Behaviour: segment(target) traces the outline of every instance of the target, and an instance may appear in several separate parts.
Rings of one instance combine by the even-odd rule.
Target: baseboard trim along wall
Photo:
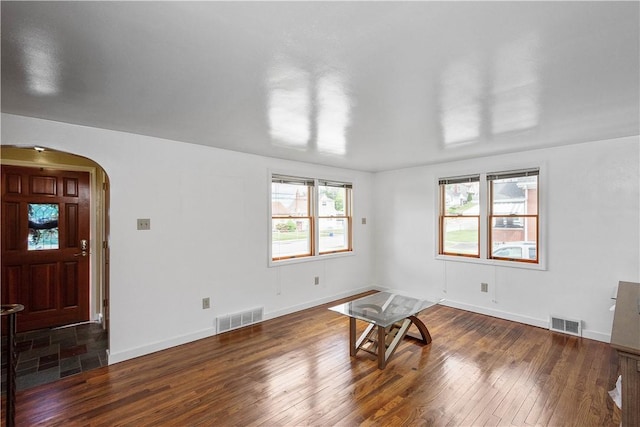
[[[441,303],[443,305],[472,312],[491,316],[506,320],[512,321],[542,328],[547,329],[549,328],[549,319],[539,319],[503,311],[489,309],[485,307],[476,306],[455,301],[446,300]],[[583,328],[582,331],[582,337],[608,343],[610,340],[610,333],[604,333]]]
[[[207,328],[190,334],[183,335],[114,353],[107,352],[108,361],[109,365],[166,349],[216,335],[216,327]],[[463,303],[449,300],[444,300],[441,305],[486,315],[533,326],[548,329],[549,325],[549,319],[539,319],[516,314]],[[394,292],[396,291],[377,286],[367,286],[311,301],[284,309],[265,314],[263,321],[265,321],[314,307],[337,300],[373,290]],[[610,342],[610,334],[590,330],[582,328],[582,337],[603,342]]]
[[[214,323],[211,327],[188,334],[170,338],[166,340],[158,341],[141,346],[117,352],[111,352],[107,351],[107,357],[109,365],[146,355],[191,342],[216,335],[216,328]],[[367,286],[308,302],[270,313],[265,313],[263,321],[265,321],[334,301],[339,299],[348,297],[372,290],[382,290],[382,288]]]
[[[158,341],[138,347],[133,348],[121,351],[115,353],[107,351],[108,365],[128,360],[134,358],[146,355],[173,347],[181,345],[201,339],[216,335],[216,329],[214,324],[212,327],[208,328],[188,334],[171,338],[166,340]]]

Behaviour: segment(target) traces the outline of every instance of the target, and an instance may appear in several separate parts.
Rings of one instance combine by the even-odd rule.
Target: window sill
[[[355,251],[354,250],[346,252],[339,252],[327,254],[306,257],[296,258],[287,259],[274,261],[275,260],[269,260],[268,267],[277,267],[294,264],[322,261],[329,259],[347,257],[355,255]]]
[[[510,261],[467,257],[463,257],[444,255],[438,255],[434,258],[437,260],[486,265],[499,267],[514,268],[531,270],[544,271],[548,270],[543,262],[536,264],[526,262]]]

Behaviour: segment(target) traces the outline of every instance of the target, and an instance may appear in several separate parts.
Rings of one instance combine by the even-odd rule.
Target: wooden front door
[[[1,255],[2,259],[2,304],[21,303],[25,308],[17,317],[17,331],[25,331],[69,324],[89,320],[89,271],[90,177],[88,172],[81,172],[2,165],[2,219]]]

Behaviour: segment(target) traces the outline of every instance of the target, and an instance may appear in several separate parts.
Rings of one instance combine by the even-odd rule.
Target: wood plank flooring
[[[359,352],[357,358],[350,358],[348,344],[348,318],[327,310],[328,304],[185,345],[77,375],[17,393],[17,426],[334,426],[376,425],[443,426],[618,426],[621,416],[606,392],[614,387],[617,376],[617,356],[608,344],[552,333],[546,330],[441,306],[434,307],[419,315],[431,332],[433,343],[425,346],[406,338],[384,370],[379,370],[371,355]]]

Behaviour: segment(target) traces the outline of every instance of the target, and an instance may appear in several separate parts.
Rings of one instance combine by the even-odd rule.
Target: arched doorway
[[[99,344],[108,347],[109,315],[109,220],[108,216],[109,196],[109,179],[105,170],[94,161],[78,155],[37,147],[30,148],[2,146],[0,150],[2,170],[2,225],[3,229],[2,248],[2,303],[17,303],[25,305],[25,314],[17,316],[18,330],[33,339],[34,350],[44,340],[45,332],[50,331],[53,349],[58,342],[61,349],[57,358],[52,354],[39,356],[38,371],[43,368],[68,374],[103,365],[87,359],[91,352],[81,359],[91,345],[85,341],[89,332],[105,340]],[[82,335],[76,346],[70,339],[77,329]],[[44,351],[31,351],[24,355],[37,356]],[[87,200],[85,207],[80,200],[83,193]],[[77,356],[75,368],[70,362]],[[69,283],[78,283],[74,289]],[[84,274],[87,280],[80,280]],[[56,377],[49,371],[49,377]]]

